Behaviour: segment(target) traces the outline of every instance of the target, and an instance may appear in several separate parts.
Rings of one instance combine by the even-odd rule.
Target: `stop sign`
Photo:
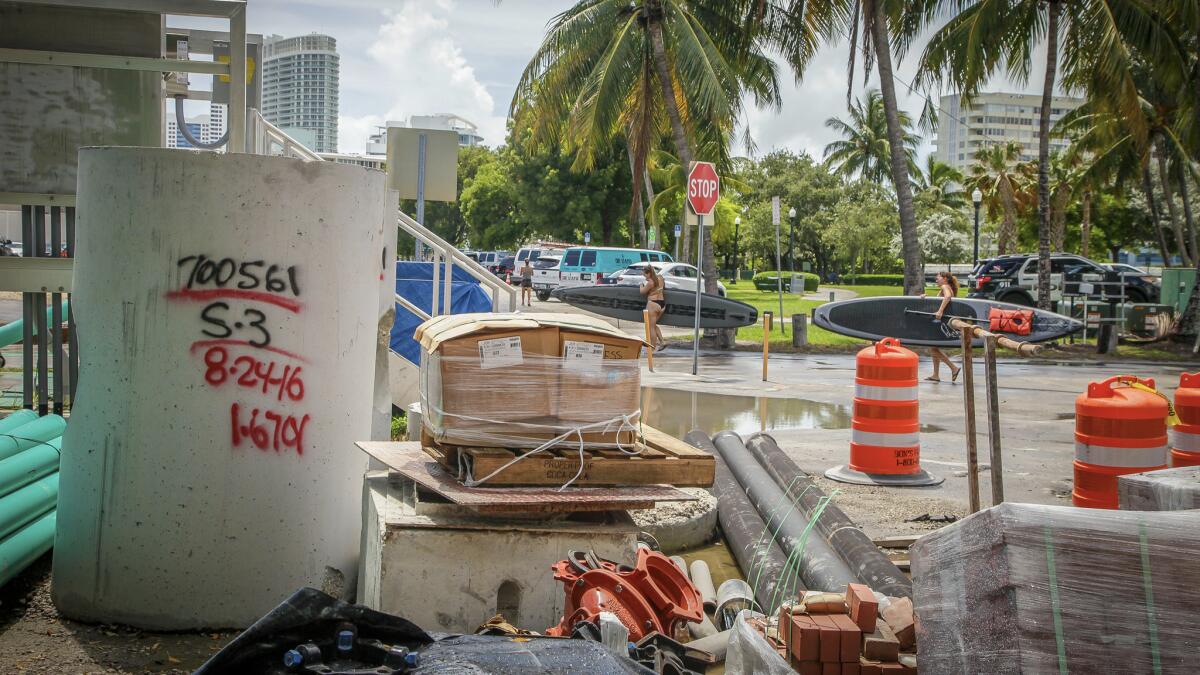
[[[714,164],[705,162],[694,162],[688,176],[687,185],[687,197],[688,203],[694,213],[701,216],[706,216],[712,214],[719,197],[719,179]]]

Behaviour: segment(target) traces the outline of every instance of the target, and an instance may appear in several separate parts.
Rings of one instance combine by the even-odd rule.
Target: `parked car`
[[[650,264],[664,280],[666,288],[695,292],[697,283],[697,271],[695,266],[686,263],[670,262],[665,263],[645,262],[637,262],[607,278],[605,282],[617,284],[640,285],[644,280],[644,268]],[[727,294],[724,284],[718,281],[718,295],[723,297]]]
[[[1060,276],[1063,293],[1067,295],[1085,295],[1091,300],[1118,300],[1122,298],[1131,302],[1158,302],[1161,289],[1155,277],[1123,275],[1098,262],[1077,255],[1058,253],[1051,256],[1051,274]],[[1038,256],[1031,254],[1014,254],[981,260],[970,277],[968,297],[990,299],[1029,306],[1036,306],[1037,288]]]
[[[539,300],[544,302],[549,300],[552,292],[559,284],[559,267],[562,256],[541,256],[533,265],[533,288]]]
[[[671,256],[665,252],[642,249],[609,247],[573,247],[566,250],[559,268],[560,274],[559,286],[571,287],[603,284],[607,276],[620,271],[637,262],[673,262]]]
[[[496,265],[493,271],[497,276],[503,279],[514,272],[515,260],[515,256],[509,255],[501,260],[499,264]]]
[[[491,271],[496,272],[493,268],[498,266],[504,258],[512,254],[506,251],[481,251],[477,253],[477,259],[480,264]]]

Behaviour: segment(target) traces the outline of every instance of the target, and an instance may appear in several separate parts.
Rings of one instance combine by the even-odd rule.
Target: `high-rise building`
[[[336,50],[336,41],[332,36],[313,34],[288,38],[275,35],[264,37],[263,54],[263,80],[262,113],[264,118],[301,142],[318,152],[336,152],[338,143],[339,57]]]
[[[430,115],[418,115],[410,116],[407,122],[395,121],[387,121],[385,126],[378,127],[376,132],[368,137],[365,150],[367,155],[387,155],[387,128],[409,128],[439,130],[451,130],[457,132],[460,147],[474,147],[482,144],[484,139],[479,135],[477,125],[457,115],[446,113],[438,113]]]
[[[220,140],[226,131],[226,104],[210,103],[210,109],[207,115],[185,117],[185,122],[192,137],[203,143],[214,143]],[[188,148],[193,146],[179,129],[172,103],[166,112],[165,147],[174,148]]]
[[[1038,150],[1038,136],[1041,101],[1041,95],[1006,93],[980,93],[971,100],[969,105],[963,105],[958,95],[943,96],[940,101],[935,156],[943,162],[965,172],[974,162],[974,155],[980,148],[1015,141],[1022,145],[1022,161],[1037,159]],[[1083,103],[1082,99],[1066,97],[1053,97],[1050,117],[1052,126],[1064,115]],[[1051,152],[1064,149],[1070,144],[1066,139],[1052,137],[1050,141]]]

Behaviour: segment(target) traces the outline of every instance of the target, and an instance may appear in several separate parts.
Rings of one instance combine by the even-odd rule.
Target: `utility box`
[[[1165,335],[1175,315],[1175,310],[1172,305],[1164,304],[1130,303],[1125,306],[1125,331],[1139,336],[1158,336]]]
[[[1177,314],[1182,313],[1189,299],[1196,280],[1196,268],[1165,268],[1162,273],[1161,302],[1174,307]]]
[[[626,511],[550,515],[488,516],[441,500],[404,477],[381,471],[368,473],[364,483],[363,521],[358,593],[358,601],[370,608],[401,616],[428,630],[469,634],[498,613],[513,625],[540,632],[561,622],[564,603],[563,586],[553,580],[551,566],[573,550],[592,551],[602,559],[633,561],[638,530]]]

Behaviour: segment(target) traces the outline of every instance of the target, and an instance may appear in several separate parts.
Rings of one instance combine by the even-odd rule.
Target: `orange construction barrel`
[[[1118,509],[1117,476],[1167,468],[1167,421],[1169,406],[1166,400],[1154,390],[1154,380],[1125,375],[1111,377],[1101,382],[1089,383],[1087,390],[1076,399],[1076,419],[1073,503],[1076,507]]]
[[[895,486],[922,486],[939,484],[944,480],[921,469],[919,459],[918,356],[894,338],[887,338],[860,351],[857,356],[849,464],[829,469],[825,475],[831,479],[854,484],[873,484]]]
[[[1180,423],[1170,428],[1170,459],[1172,467],[1200,466],[1200,372],[1181,374],[1179,387],[1175,394],[1175,407]]]

